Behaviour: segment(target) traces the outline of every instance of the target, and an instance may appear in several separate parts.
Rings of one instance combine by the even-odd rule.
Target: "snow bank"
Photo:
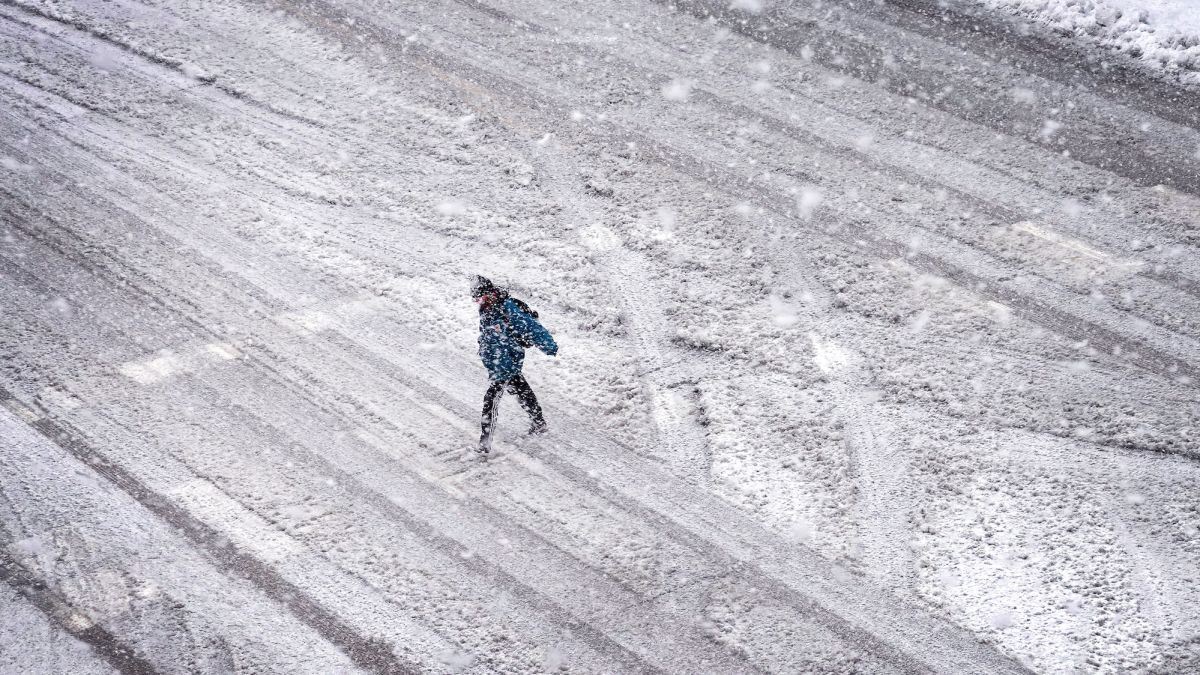
[[[1106,51],[1123,55],[1142,68],[1161,74],[1171,80],[1194,86],[1200,86],[1200,6],[1191,0],[976,0],[987,7],[1024,17],[1058,34]]]

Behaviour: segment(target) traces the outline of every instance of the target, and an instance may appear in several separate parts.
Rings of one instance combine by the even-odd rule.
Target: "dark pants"
[[[534,393],[522,375],[518,374],[509,380],[493,381],[485,393],[482,417],[482,429],[481,440],[490,440],[498,417],[500,398],[506,389],[517,396],[521,406],[530,417],[534,428],[545,427],[543,413]]]

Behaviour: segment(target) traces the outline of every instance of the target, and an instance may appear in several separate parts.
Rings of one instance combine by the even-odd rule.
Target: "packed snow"
[[[12,0],[0,3],[0,426],[0,672],[819,672],[1197,672],[1200,661],[1200,112],[1187,93],[1149,100],[1142,82],[1104,69],[1062,70],[1075,53],[974,32],[973,15],[924,15],[901,3],[560,0],[212,2]],[[554,359],[530,350],[524,372],[546,411],[549,435],[526,437],[522,410],[506,395],[491,456],[476,453],[486,372],[478,357],[479,314],[470,294],[472,275],[483,273],[535,308],[560,347]],[[1105,8],[1084,3],[1019,5],[1078,27]],[[1123,35],[1165,36],[1122,12]],[[1187,79],[1182,59],[1158,68]]]
[[[1200,86],[1200,5],[1192,0],[974,0],[987,7],[1020,16],[1061,36],[1072,39],[1085,48],[1123,57],[1160,76],[1191,86]]]

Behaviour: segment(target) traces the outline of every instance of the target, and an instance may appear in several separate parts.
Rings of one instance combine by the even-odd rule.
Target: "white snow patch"
[[[1084,209],[1082,204],[1077,200],[1073,198],[1068,198],[1063,200],[1062,206],[1063,210],[1069,217],[1074,218],[1078,217],[1082,214]]]
[[[37,536],[32,536],[17,541],[10,545],[11,549],[15,552],[24,556],[34,557],[42,555],[46,550],[45,544],[41,537]]]
[[[65,622],[69,628],[75,631],[86,631],[94,626],[94,622],[84,615],[78,612],[74,612],[65,618]]]
[[[468,669],[472,664],[474,660],[470,654],[461,652],[445,652],[440,657],[441,661],[451,673],[458,673]]]
[[[814,531],[812,524],[804,520],[800,520],[792,524],[788,531],[789,536],[794,540],[800,543],[807,544],[813,539]]]
[[[823,194],[814,187],[808,186],[804,186],[799,192],[797,196],[797,206],[801,218],[805,220],[810,219],[817,208],[821,205],[824,200]]]
[[[695,82],[689,79],[676,78],[664,86],[661,91],[663,98],[669,101],[680,102],[686,101],[689,97]]]
[[[677,215],[675,211],[666,207],[659,207],[656,211],[657,216],[663,230],[670,232],[674,230],[675,224],[677,220]]]
[[[567,661],[565,654],[559,649],[555,647],[549,647],[546,652],[543,663],[546,672],[554,672],[562,669],[566,665]]]
[[[448,199],[441,202],[435,207],[437,212],[442,215],[447,216],[454,217],[467,215],[468,211],[467,205],[460,201],[452,199]]]
[[[1050,119],[1046,119],[1039,134],[1044,141],[1051,141],[1054,137],[1063,126],[1060,122]]]
[[[30,166],[22,163],[13,157],[5,155],[6,156],[0,156],[0,166],[7,170],[15,172],[28,170]]]
[[[180,65],[180,69],[183,74],[190,78],[204,81],[214,79],[206,70],[194,63],[187,62]]]
[[[909,325],[912,331],[917,332],[923,331],[929,323],[931,316],[930,312],[926,310],[921,310],[912,320]]]
[[[762,12],[764,8],[763,0],[732,0],[729,6],[731,9],[743,11],[753,14],[757,14]]]
[[[48,303],[51,309],[64,316],[70,316],[73,310],[69,302],[64,298],[58,297]]]
[[[823,374],[830,374],[845,371],[854,363],[855,357],[854,353],[830,340],[823,339],[815,333],[808,334],[814,350],[814,363]]]
[[[1011,225],[1014,231],[1026,233],[1054,245],[1046,250],[1051,253],[1057,252],[1057,257],[1075,262],[1082,267],[1094,266],[1102,268],[1104,273],[1111,278],[1127,276],[1136,272],[1144,263],[1140,261],[1123,259],[1096,248],[1080,240],[1069,237],[1029,221],[1022,221]]]
[[[142,384],[150,384],[162,381],[180,373],[193,372],[211,364],[236,359],[241,354],[233,345],[226,343],[210,343],[183,353],[166,352],[155,358],[126,363],[119,367],[119,371],[124,375]]]
[[[63,390],[55,387],[44,387],[39,394],[39,400],[44,407],[48,407],[55,410],[76,410],[84,404],[78,398]]]
[[[659,227],[650,231],[650,238],[655,241],[662,242],[668,241],[674,237],[674,232],[677,219],[677,215],[675,211],[669,208],[661,207],[656,210],[656,214]]]
[[[270,563],[277,563],[292,557],[304,557],[310,555],[300,542],[273,528],[267,522],[232,499],[208,480],[201,477],[181,482],[167,489],[166,494],[208,523],[219,524],[221,533],[240,549],[253,551],[255,555]],[[292,504],[283,504],[278,507],[278,513],[292,520],[303,521],[317,518],[325,513],[319,507]]]
[[[1012,97],[1016,102],[1028,105],[1034,104],[1037,100],[1036,92],[1030,89],[1022,87],[1014,87],[1010,92]]]
[[[622,245],[622,241],[619,235],[609,228],[599,223],[595,223],[583,229],[580,233],[581,242],[587,247],[595,251],[602,252],[609,251],[617,248]]]
[[[999,611],[990,616],[990,622],[993,628],[1000,630],[1006,629],[1012,625],[1013,621],[1011,612],[1007,611]]]
[[[1011,320],[1011,309],[1006,305],[993,301],[987,301],[987,305],[990,311],[991,318],[997,323],[1003,325],[1008,325]]]
[[[785,328],[795,325],[799,321],[799,317],[795,308],[781,297],[773,294],[768,299],[773,323],[777,326]]]

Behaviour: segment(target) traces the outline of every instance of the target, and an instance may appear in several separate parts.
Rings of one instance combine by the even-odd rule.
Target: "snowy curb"
[[[1128,6],[1136,3],[1144,7],[1148,3],[1137,0],[973,0],[990,9],[1021,17],[1047,29],[1055,35],[1072,41],[1081,46],[1121,57],[1137,69],[1171,82],[1200,88],[1200,21],[1188,22],[1183,26],[1152,25],[1149,10]],[[1185,9],[1181,6],[1177,11],[1200,13],[1200,9]]]

